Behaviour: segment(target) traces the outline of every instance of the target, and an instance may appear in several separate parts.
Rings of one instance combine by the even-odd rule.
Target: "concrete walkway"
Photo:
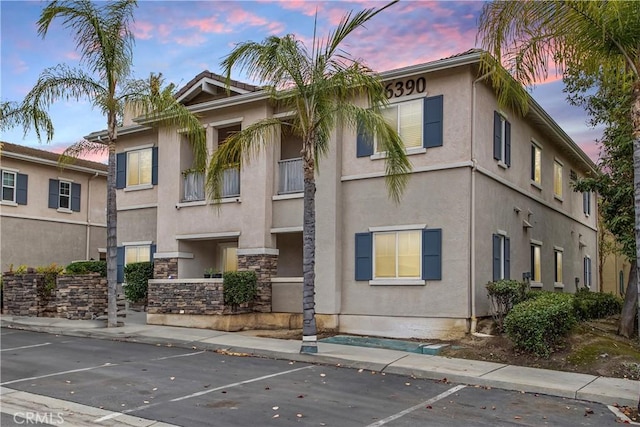
[[[145,313],[133,312],[127,315],[124,326],[116,328],[106,328],[106,321],[77,321],[62,319],[1,316],[0,326],[61,335],[120,340],[124,341],[223,351],[230,353],[246,353],[258,356],[323,364],[334,364],[342,366],[452,382],[585,400],[610,405],[633,406],[637,405],[640,388],[640,381],[602,377],[584,374],[516,366],[496,363],[418,354],[394,350],[325,343],[318,342],[318,354],[299,354],[301,342],[297,340],[262,338],[243,333],[226,332],[203,329],[147,325]]]

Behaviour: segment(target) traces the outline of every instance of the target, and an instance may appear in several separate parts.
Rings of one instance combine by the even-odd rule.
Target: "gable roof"
[[[2,147],[0,151],[0,157],[4,157],[28,161],[53,166],[59,166],[58,162],[61,155],[53,152],[1,141]],[[63,166],[64,168],[81,172],[96,173],[106,176],[108,168],[106,164],[82,159],[75,159],[74,163]]]
[[[192,79],[175,94],[175,98],[180,102],[187,102],[202,93],[206,93],[210,95],[218,95],[226,93],[226,86],[227,82],[225,77],[215,73],[205,70],[197,75]],[[239,94],[244,94],[259,91],[260,87],[241,82],[236,80],[230,79],[229,81],[230,91]]]

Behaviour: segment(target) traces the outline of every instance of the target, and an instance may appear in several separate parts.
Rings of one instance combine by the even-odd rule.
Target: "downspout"
[[[475,233],[476,225],[475,214],[476,192],[476,172],[477,168],[476,149],[476,84],[484,80],[497,70],[494,68],[472,82],[471,121],[471,160],[472,164],[471,177],[470,218],[470,236],[469,240],[470,244],[470,296],[469,300],[471,317],[470,333],[475,334],[477,329],[476,302],[475,293],[476,295],[476,280],[475,276],[476,266]]]
[[[96,172],[94,175],[89,177],[87,187],[87,206],[86,219],[87,217],[86,224],[86,251],[85,260],[90,260],[90,244],[91,230],[90,232],[91,226],[90,209],[91,187],[91,181],[100,175]]]

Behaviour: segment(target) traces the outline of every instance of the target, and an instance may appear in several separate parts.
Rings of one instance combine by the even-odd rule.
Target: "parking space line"
[[[366,427],[378,427],[388,423],[412,412],[416,410],[424,407],[440,400],[466,387],[465,385],[458,385],[428,400],[409,408],[383,419],[369,425]]]
[[[3,386],[16,383],[29,381],[56,376],[68,374],[87,371],[97,369],[108,367],[118,366],[118,364],[108,363],[96,366],[65,371],[59,372],[38,376],[8,381],[0,383],[0,386]]]
[[[204,353],[207,351],[200,351],[198,352],[189,353],[183,354],[175,355],[163,357],[151,359],[151,361],[160,361],[170,359],[183,357],[187,357]]]
[[[46,343],[31,345],[17,347],[6,349],[0,349],[0,352],[7,351],[19,350],[24,349],[39,347],[48,345],[52,344],[50,342],[46,342]]]
[[[234,387],[259,381],[287,374],[311,368],[314,366],[312,365],[294,369],[267,375],[226,385],[210,389],[171,399],[168,402],[176,402],[204,395],[209,393]],[[93,422],[98,423],[134,412],[157,406],[166,404],[167,402],[155,402],[155,403],[144,405],[126,410],[121,412],[115,412],[97,419]]]

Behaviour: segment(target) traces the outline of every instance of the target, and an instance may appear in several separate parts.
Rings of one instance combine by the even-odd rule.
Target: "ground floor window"
[[[421,230],[407,230],[409,231],[385,232],[374,233],[374,278],[420,278],[421,264],[420,265],[421,241]]]
[[[143,262],[150,262],[150,245],[137,245],[135,246],[125,246],[125,265],[134,263]]]
[[[541,246],[537,244],[531,244],[531,282],[541,282]]]
[[[563,284],[563,253],[562,249],[556,248],[554,251],[554,264],[555,278],[554,280],[556,284]]]

